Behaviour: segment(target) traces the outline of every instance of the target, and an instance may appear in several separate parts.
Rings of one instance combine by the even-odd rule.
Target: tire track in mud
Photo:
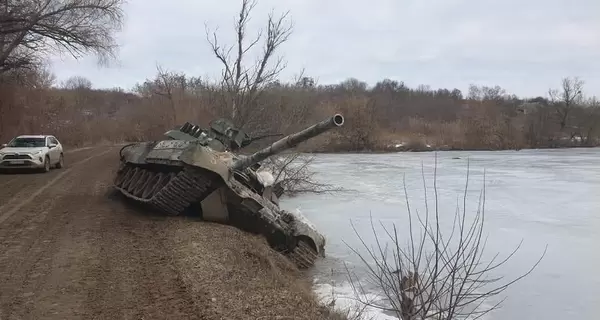
[[[59,180],[71,172],[72,168],[66,168],[51,180],[42,186],[34,192],[28,197],[10,209],[11,210],[4,211],[4,207],[12,202],[7,203],[6,205],[0,206],[0,224],[10,217],[10,216],[16,212],[22,207],[32,201],[44,191],[55,184]],[[109,149],[99,154],[95,154],[82,160],[76,162],[71,165],[75,167],[88,161],[96,157],[100,157],[113,150]],[[19,200],[16,196],[13,200]]]
[[[36,198],[41,201],[24,201],[10,210],[20,214],[13,214],[0,225],[0,319],[206,319],[203,314],[207,308],[199,304],[181,279],[180,272],[174,267],[172,253],[166,244],[165,238],[169,233],[164,218],[153,218],[139,213],[126,207],[121,201],[109,198],[107,194],[118,165],[118,154],[114,152],[108,156],[106,152],[119,150],[113,147],[100,155],[96,155],[87,160],[86,166],[74,165],[71,171],[46,183],[54,187],[40,187]]]
[[[73,164],[82,159],[88,157],[94,153],[97,149],[75,149],[64,153],[69,155],[69,157],[65,157],[65,163],[66,167],[63,169],[54,169],[49,172],[45,173],[25,172],[20,174],[14,173],[4,174],[0,174],[0,211],[11,203],[17,202],[20,198],[28,196],[31,192],[31,190],[41,185],[50,179],[58,175],[64,171],[70,169]]]
[[[3,214],[3,224],[0,224],[0,319],[9,319],[14,317],[20,319],[32,317],[26,311],[39,303],[43,304],[44,291],[38,288],[48,284],[47,274],[55,260],[52,255],[60,251],[58,240],[59,232],[65,226],[69,224],[69,217],[63,213],[68,212],[68,205],[60,195],[70,188],[85,187],[77,178],[87,168],[77,165],[94,159],[98,155],[91,151],[85,159],[80,158],[67,169],[59,173],[49,182],[37,189],[37,194],[32,195],[27,199]],[[44,318],[49,315],[39,315],[32,318]],[[36,197],[41,200],[37,203],[32,201]],[[11,215],[20,210],[19,215]],[[106,154],[110,149],[99,154]],[[49,188],[52,184],[57,188]],[[53,293],[54,296],[62,293]]]
[[[0,182],[0,189],[2,189],[8,187],[12,182],[17,181],[18,177],[12,177]]]

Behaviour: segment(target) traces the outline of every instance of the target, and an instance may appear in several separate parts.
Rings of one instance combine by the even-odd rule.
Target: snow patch
[[[273,185],[275,181],[275,179],[272,174],[269,171],[263,170],[259,171],[257,171],[256,174],[257,178],[262,185],[266,187]]]
[[[320,300],[327,303],[335,299],[335,310],[349,310],[351,311],[364,308],[364,313],[365,319],[382,320],[398,320],[398,318],[394,316],[386,314],[380,309],[368,306],[363,306],[360,302],[356,301],[356,297],[351,285],[348,282],[338,286],[324,283],[318,284],[315,283],[312,288]],[[380,297],[374,294],[368,294],[362,297],[368,301],[380,298]]]

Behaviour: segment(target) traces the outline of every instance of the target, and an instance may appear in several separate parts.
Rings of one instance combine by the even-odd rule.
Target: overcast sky
[[[253,12],[248,34],[255,34],[265,23],[269,11],[282,12],[289,10],[295,31],[279,52],[287,60],[287,68],[281,75],[282,80],[289,80],[304,68],[306,74],[317,79],[320,84],[336,83],[352,76],[371,84],[385,78],[400,80],[411,86],[425,84],[435,88],[460,88],[465,94],[470,83],[482,85],[500,85],[510,93],[529,96],[544,95],[549,87],[558,87],[563,76],[578,76],[586,82],[586,93],[600,96],[600,0],[319,0],[260,0]],[[96,87],[116,87],[131,88],[135,83],[156,75],[156,65],[193,75],[216,77],[221,66],[211,53],[205,37],[205,22],[211,28],[217,27],[223,42],[233,43],[233,22],[242,0],[201,1],[195,0],[128,0],[124,30],[117,36],[120,47],[118,66],[98,67],[93,57],[77,61],[67,58],[53,58],[53,69],[60,81],[74,75],[87,76]]]

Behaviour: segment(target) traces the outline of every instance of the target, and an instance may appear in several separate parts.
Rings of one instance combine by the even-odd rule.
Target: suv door
[[[57,146],[58,153],[59,155],[63,152],[63,148],[61,143],[57,140],[58,139],[52,136],[51,138]]]
[[[55,140],[54,142],[52,138],[52,137],[47,137],[47,145],[50,149],[49,150],[48,154],[50,158],[51,164],[56,164],[59,159],[60,154],[60,150],[58,149],[58,145]],[[54,147],[50,148],[50,144],[51,145],[54,145]]]
[[[51,140],[56,144],[56,158],[57,164],[60,159],[60,156],[63,152],[62,144],[53,136],[51,136]]]

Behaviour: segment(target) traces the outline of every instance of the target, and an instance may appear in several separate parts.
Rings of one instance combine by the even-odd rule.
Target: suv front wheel
[[[49,172],[51,168],[51,165],[49,156],[46,156],[44,160],[44,165],[43,172]]]
[[[56,165],[56,168],[59,169],[63,168],[64,166],[64,158],[62,153],[61,152],[59,159],[59,160]]]

